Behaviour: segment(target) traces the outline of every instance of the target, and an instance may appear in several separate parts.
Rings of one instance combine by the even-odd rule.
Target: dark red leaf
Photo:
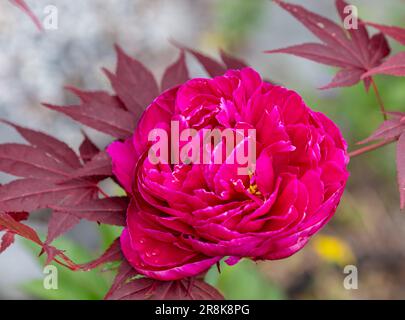
[[[29,214],[25,212],[17,213],[11,212],[13,213],[7,212],[6,212],[11,218],[19,222],[23,221],[28,219],[29,215]],[[0,225],[0,232],[5,230],[5,228]]]
[[[10,216],[15,220],[19,222],[27,220],[29,216],[29,213],[25,212],[13,212],[11,213],[6,213]]]
[[[70,230],[79,223],[81,219],[73,215],[61,212],[53,211],[49,220],[48,225],[48,230],[46,242],[48,244],[54,241],[54,240]]]
[[[366,28],[360,19],[358,19],[357,29],[349,29],[348,32],[349,33],[354,45],[359,52],[362,61],[368,61],[370,57],[370,53],[368,49],[368,44],[370,40],[368,32]],[[350,13],[345,13],[345,9],[349,4],[343,0],[336,0],[335,2],[337,10],[341,18],[343,23]]]
[[[179,57],[177,61],[171,65],[166,69],[162,79],[161,87],[162,91],[169,89],[181,84],[185,83],[189,78],[189,74],[185,59],[185,55],[183,50],[182,50]]]
[[[363,71],[358,69],[341,69],[335,76],[332,80],[331,83],[319,89],[328,89],[338,87],[342,87],[351,86],[359,82],[363,73]]]
[[[109,108],[114,108],[123,110],[127,110],[124,105],[117,96],[111,95],[105,91],[85,91],[72,86],[66,86],[65,89],[69,91],[78,97],[83,103],[88,104],[93,104],[97,107],[102,109]]]
[[[280,49],[270,50],[264,51],[267,53],[285,53],[290,54],[301,57],[320,63],[324,64],[343,68],[348,66],[348,62],[336,51],[332,48],[322,44],[316,43],[305,43],[307,44],[296,45]],[[351,64],[352,67],[356,67],[356,64],[352,63]]]
[[[76,196],[77,196],[76,191],[86,192],[90,189],[94,189],[96,187],[92,183],[84,181],[73,181],[69,183],[59,184],[55,184],[42,179],[19,179],[0,187],[0,212],[16,212],[23,211],[30,212],[38,209],[47,208],[51,205],[56,205],[62,203],[69,203],[75,200]]]
[[[391,116],[395,119],[398,120],[402,120],[402,122],[405,116],[405,112],[395,111],[387,111],[386,113]]]
[[[188,284],[188,289],[189,295],[193,300],[224,300],[224,298],[222,294],[215,288],[207,283],[201,280],[186,279],[182,281],[186,283],[183,285],[187,285],[187,282],[188,282],[192,281],[193,282]]]
[[[387,59],[384,63],[377,67],[370,70],[366,73],[362,76],[364,77],[362,78],[371,76],[377,74],[383,74],[397,76],[405,76],[405,52],[401,52]]]
[[[52,246],[50,246],[46,244],[42,244],[42,249],[39,255],[40,256],[44,254],[44,252],[47,256],[46,260],[45,265],[49,265],[52,261],[60,262],[59,263],[69,268],[73,269],[74,265],[70,260],[70,259],[65,256],[62,250],[60,250]],[[57,259],[59,256],[69,264],[67,265],[66,265],[62,263]]]
[[[110,298],[114,293],[132,278],[134,277],[138,274],[134,268],[125,260],[123,260],[118,270],[117,274],[111,287],[106,295],[104,299],[106,300]]]
[[[404,45],[405,45],[405,28],[403,28],[395,26],[388,26],[374,23],[370,22],[366,22],[364,23],[375,28],[382,32],[388,36],[396,40],[400,43]]]
[[[398,138],[405,130],[405,114],[401,118],[399,115],[392,119],[387,120],[383,122],[380,126],[371,136],[364,140],[359,142],[358,144],[363,144],[374,141],[379,140],[388,140]]]
[[[78,157],[74,151],[65,143],[59,140],[44,133],[25,128],[5,120],[0,120],[2,122],[13,127],[24,139],[32,145],[42,150],[60,162],[70,166],[73,168],[77,168],[81,167],[80,161]]]
[[[146,107],[159,95],[159,89],[153,74],[141,63],[128,55],[118,46],[116,46],[116,50],[118,57],[117,69],[115,75],[107,70],[104,70],[110,81],[114,89],[129,111],[138,118]]]
[[[113,292],[109,297],[110,300],[224,300],[223,296],[213,287],[201,280],[193,279],[187,279],[176,281],[164,281],[166,282],[145,278],[137,279],[123,285]]]
[[[72,174],[68,180],[72,178],[76,179],[81,178],[90,178],[94,177],[100,180],[113,175],[112,172],[112,165],[111,158],[105,151],[101,151],[96,155],[81,168],[77,170]]]
[[[38,30],[43,31],[43,28],[41,23],[39,20],[31,10],[24,0],[9,0],[11,3],[20,8],[23,12],[29,16],[38,29]]]
[[[79,148],[80,155],[82,160],[86,163],[88,162],[95,156],[100,152],[100,150],[90,139],[83,131],[84,139]]]
[[[390,48],[387,40],[383,34],[382,33],[378,33],[378,34],[373,35],[370,40],[368,48],[370,55],[369,54],[370,60],[370,66],[374,66],[380,64],[383,58],[389,55],[390,51]]]
[[[223,50],[220,50],[220,54],[221,58],[225,65],[227,69],[242,69],[249,66],[245,63],[245,62],[237,58],[232,56]]]
[[[42,249],[40,255],[46,252],[47,256],[46,264],[48,264],[54,260],[58,263],[67,267],[73,270],[77,269],[77,267],[62,251],[43,243],[39,237],[36,231],[30,227],[20,222],[15,220],[10,214],[2,213],[0,211],[0,226],[4,229],[9,233],[18,235],[39,245]],[[10,240],[5,240],[8,242],[5,244],[10,244]],[[61,257],[62,261],[58,259]]]
[[[14,242],[15,234],[11,232],[6,232],[2,237],[0,243],[0,254],[2,253],[11,246]]]
[[[2,227],[9,232],[11,232],[32,241],[33,242],[42,246],[42,242],[39,237],[37,233],[30,227],[15,220],[8,214],[4,213],[0,213],[0,226]]]
[[[301,6],[288,3],[280,0],[274,1],[280,5],[280,6],[291,14],[297,19],[309,30],[322,41],[326,44],[336,49],[338,49],[344,58],[354,60],[359,63],[360,61],[358,54],[354,48],[353,44],[349,41],[343,28],[331,20],[308,10]]]
[[[92,200],[77,204],[71,204],[52,206],[54,210],[67,213],[75,216],[79,218],[110,225],[125,226],[126,224],[126,213],[128,205],[128,197],[108,197],[110,198],[98,199]]]
[[[74,215],[61,211],[53,211],[51,215],[50,219],[48,223],[48,230],[46,242],[48,244],[55,240],[58,237],[67,232],[79,223],[81,219]],[[98,194],[98,190],[95,188],[93,189],[89,189],[85,191],[78,189],[80,190],[73,191],[69,203],[61,203],[60,206],[67,205],[78,205],[89,200],[97,198]]]
[[[44,152],[37,148],[31,146],[19,144],[2,144],[0,147],[0,171],[2,171],[19,177],[43,179],[46,180],[56,180],[65,179],[70,176],[73,169],[59,162]]]
[[[43,104],[44,106],[56,111],[61,112],[79,122],[92,128],[115,137],[124,139],[133,134],[137,120],[133,114],[127,111],[119,99],[115,96],[110,95],[106,92],[102,91],[83,91],[73,87],[67,87],[67,89],[76,95],[81,101],[81,105],[69,106],[56,106],[49,104]]]
[[[146,278],[142,278],[140,279],[134,280],[121,286],[117,289],[111,294],[109,295],[108,300],[145,300],[150,299],[152,291],[157,284],[155,284],[155,280]],[[170,286],[172,282],[162,282],[158,284],[160,284],[163,286]]]
[[[401,209],[405,209],[405,134],[402,134],[399,138],[397,144],[397,160],[396,158],[397,166],[397,172],[398,182],[400,197],[400,205]]]
[[[226,71],[226,70],[225,66],[221,63],[212,58],[209,57],[195,50],[179,45],[175,44],[178,46],[182,49],[186,51],[195,57],[204,68],[209,75],[211,77],[222,76]]]
[[[49,104],[44,104],[45,107],[62,113],[87,126],[117,138],[124,139],[132,135],[134,131],[136,123],[135,123],[134,119],[130,113],[122,109],[114,108],[99,104],[97,103],[84,103],[78,106],[57,106]]]
[[[372,82],[369,76],[364,74],[371,69],[381,64],[390,51],[388,43],[383,35],[379,34],[370,38],[367,30],[359,19],[357,29],[351,29],[347,31],[341,26],[331,20],[310,11],[298,5],[294,5],[280,0],[275,0],[280,6],[291,14],[316,36],[323,42],[323,44],[311,43],[307,43],[280,49],[267,51],[267,53],[286,53],[296,55],[317,62],[342,68],[329,85],[323,87],[322,89],[345,86],[352,86],[363,80],[367,90]],[[349,14],[344,12],[344,8],[349,4],[342,0],[336,0],[336,8],[343,22]],[[363,77],[359,77],[362,73]]]
[[[1,223],[0,224],[0,231],[2,231],[6,230],[5,234],[2,236],[0,244],[0,253],[2,253],[14,243],[14,237],[15,233],[6,228],[6,223],[3,227]],[[28,218],[29,214],[25,212],[20,212],[16,213],[7,213],[11,218],[18,222],[25,220]]]
[[[93,261],[79,266],[80,268],[81,269],[85,271],[89,271],[103,264],[118,261],[123,259],[123,256],[121,251],[120,240],[118,237],[105,252],[97,259]]]

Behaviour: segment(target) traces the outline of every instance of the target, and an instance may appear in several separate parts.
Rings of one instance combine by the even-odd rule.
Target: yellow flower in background
[[[226,50],[229,49],[229,44],[227,40],[223,35],[215,33],[209,32],[207,32],[202,35],[200,42],[201,47],[205,50],[203,51],[212,52],[216,52],[218,48],[221,48]]]
[[[325,235],[319,235],[313,240],[312,244],[315,251],[323,260],[328,262],[337,264],[341,266],[344,266],[355,262],[355,257],[353,252],[349,245],[343,240],[333,236]]]

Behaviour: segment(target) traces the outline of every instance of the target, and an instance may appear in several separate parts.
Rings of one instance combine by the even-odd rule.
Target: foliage
[[[128,265],[121,253],[119,238],[107,231],[103,241],[106,251],[97,259],[88,263],[78,264],[74,260],[89,260],[89,253],[66,241],[58,238],[74,227],[83,219],[107,225],[124,226],[129,199],[125,194],[118,196],[107,195],[99,186],[100,182],[113,177],[110,159],[102,148],[98,148],[85,134],[78,153],[72,150],[66,143],[46,134],[3,120],[2,122],[18,131],[28,144],[0,144],[0,170],[20,178],[0,187],[0,231],[5,231],[0,244],[0,253],[14,243],[14,236],[19,235],[41,247],[41,261],[46,264],[55,263],[68,267],[60,273],[65,289],[74,292],[71,286],[85,286],[90,289],[74,297],[77,298],[100,298],[100,292],[107,293],[106,297],[120,299],[165,298],[221,298],[220,293],[199,279],[189,279],[173,282],[161,282],[141,277]],[[291,54],[340,69],[331,82],[321,89],[354,86],[363,80],[366,90],[372,87],[384,119],[375,132],[357,144],[368,144],[349,154],[351,158],[376,149],[396,141],[396,161],[401,208],[405,208],[405,112],[387,111],[374,77],[381,74],[401,77],[405,76],[405,51],[392,53],[387,37],[405,45],[405,29],[397,26],[389,26],[359,20],[358,28],[347,30],[337,23],[299,6],[279,0],[274,0],[278,5],[291,14],[319,39],[322,43],[308,43],[267,51],[267,53],[284,53]],[[221,61],[215,60],[195,50],[176,44],[180,50],[179,58],[167,68],[160,84],[142,63],[132,58],[117,46],[118,64],[115,72],[104,70],[115,92],[113,95],[103,91],[84,91],[70,87],[66,88],[81,101],[72,106],[43,105],[48,108],[60,112],[83,124],[120,140],[126,139],[133,134],[136,123],[146,106],[161,92],[186,81],[189,75],[185,61],[185,53],[191,54],[198,60],[211,77],[221,75],[228,69],[245,67],[246,63],[221,51]],[[277,289],[266,286],[250,262],[245,262],[231,269],[224,267],[221,276],[216,277],[211,270],[207,277],[208,282],[219,287],[228,299],[241,298],[237,285],[245,283],[262,297],[276,298],[281,296]],[[44,241],[33,228],[22,222],[28,218],[29,213],[45,208],[53,210],[48,226],[48,233]],[[87,271],[112,262],[121,262],[112,286],[108,291],[108,275],[101,282],[97,272],[77,273],[77,278],[73,279],[69,270]],[[21,8],[41,30],[41,24],[23,0],[10,0],[13,4]],[[49,295],[38,288],[39,282],[26,285],[28,292],[47,299]],[[342,22],[348,15],[344,9],[348,4],[342,0],[335,0],[336,7]],[[68,292],[51,293],[53,298],[73,298]],[[369,28],[377,29],[378,33],[370,37]]]
[[[57,268],[58,272],[58,290],[45,290],[43,284],[43,279],[34,280],[21,284],[23,291],[34,298],[50,300],[99,300],[103,298],[109,289],[115,270],[113,269],[107,271],[103,271],[99,268],[86,272],[75,272],[69,269],[59,267],[53,263]],[[69,253],[72,258],[76,261],[89,261],[95,257],[89,251],[82,246],[64,237],[56,240],[55,244]],[[103,245],[102,249],[106,250],[110,242],[120,235],[120,228],[103,225],[99,225],[100,240]],[[45,257],[37,257],[37,247],[30,242],[24,240],[24,244],[37,260],[41,269],[45,262]]]
[[[403,141],[405,112],[386,112],[381,96],[373,79],[374,74],[383,74],[397,76],[405,76],[405,52],[399,52],[389,57],[391,51],[385,36],[389,36],[404,45],[405,29],[400,27],[386,26],[369,22],[366,24],[382,31],[370,38],[366,25],[362,20],[358,19],[357,28],[352,27],[347,30],[331,20],[310,11],[301,6],[288,3],[281,0],[274,0],[277,4],[290,13],[324,43],[310,43],[293,46],[286,48],[266,51],[269,53],[286,53],[296,55],[316,62],[341,68],[331,83],[321,89],[328,89],[338,87],[350,87],[363,80],[367,91],[370,86],[372,86],[385,121],[368,139],[358,142],[362,144],[379,140],[376,144],[357,150],[349,154],[352,158],[366,152],[371,151],[398,140],[397,149],[397,167],[399,191],[401,200],[400,205],[401,209],[405,209],[405,172],[403,160],[405,151]],[[336,8],[343,22],[348,18],[348,12],[344,9],[349,5],[343,0],[335,0]],[[387,119],[387,115],[391,115],[393,119]]]

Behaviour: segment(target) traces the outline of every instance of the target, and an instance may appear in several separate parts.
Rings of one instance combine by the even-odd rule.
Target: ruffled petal
[[[108,146],[107,151],[110,156],[112,160],[113,173],[118,180],[121,185],[128,193],[132,193],[132,184],[135,173],[135,169],[137,160],[135,150],[131,139],[127,139],[126,141],[122,142],[118,141],[114,142]]]

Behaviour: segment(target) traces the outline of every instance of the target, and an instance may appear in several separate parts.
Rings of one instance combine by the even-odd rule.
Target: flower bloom
[[[131,197],[131,203],[127,212],[127,225],[121,236],[122,251],[129,262],[137,271],[149,277],[161,280],[175,280],[200,274],[225,257],[228,264],[234,264],[244,257],[259,260],[281,259],[290,256],[302,248],[313,234],[326,224],[333,215],[341,198],[348,176],[347,168],[348,161],[347,146],[335,124],[324,115],[308,108],[298,94],[285,88],[267,83],[251,67],[240,70],[230,70],[223,76],[210,79],[193,79],[178,87],[165,91],[145,110],[131,139],[113,142],[107,149],[113,161],[113,170],[117,179]],[[151,163],[147,157],[151,144],[147,137],[151,131],[157,128],[169,131],[173,120],[179,121],[183,128],[256,129],[256,161],[255,170],[246,175],[240,175],[235,164],[200,163],[190,164]],[[235,146],[235,150],[246,145],[242,143]]]

